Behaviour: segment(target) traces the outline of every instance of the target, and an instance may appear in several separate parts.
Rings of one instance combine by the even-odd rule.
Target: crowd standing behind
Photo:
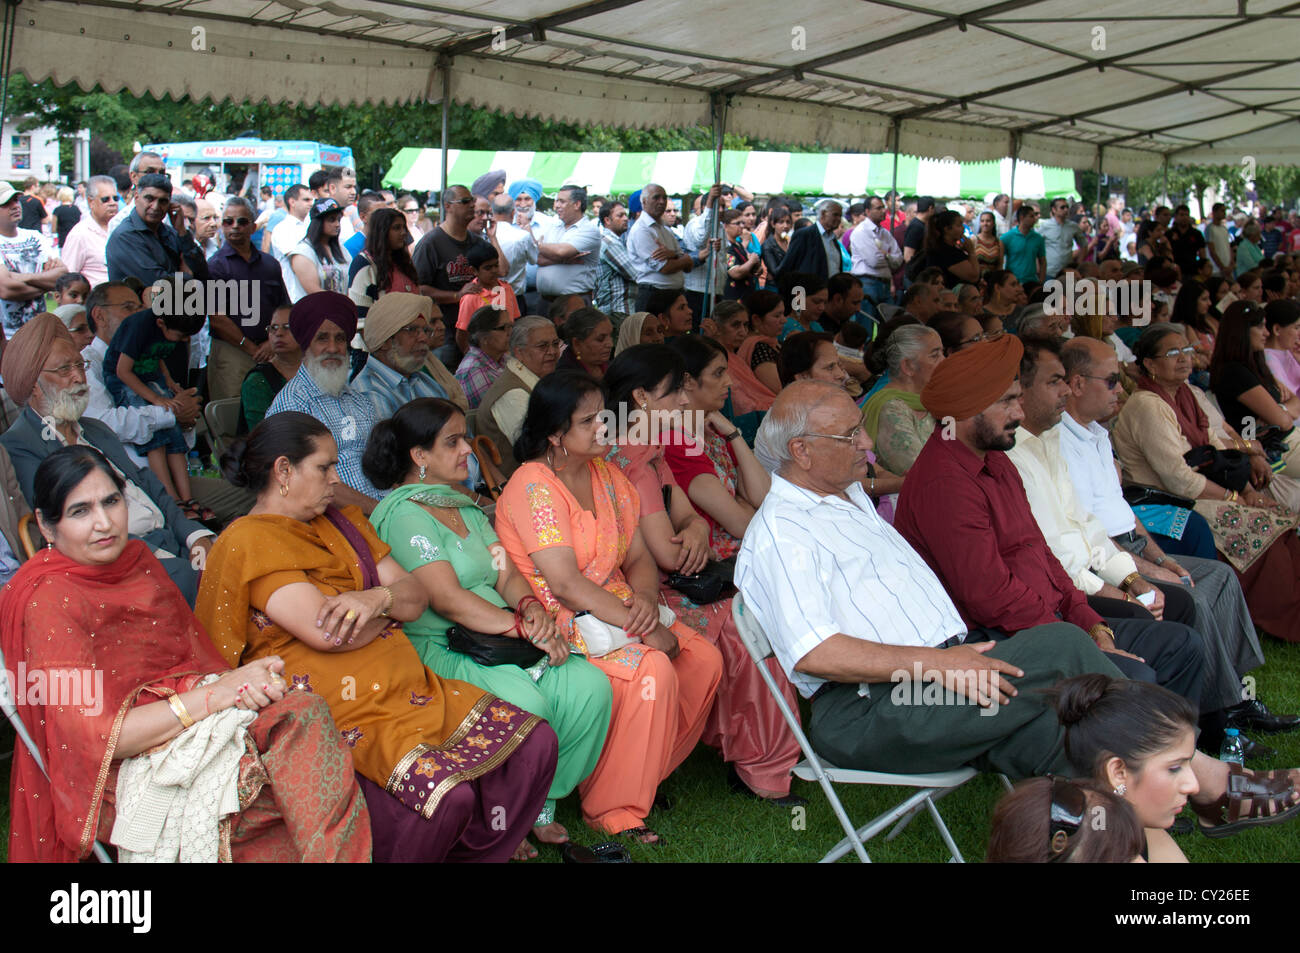
[[[1171,829],[1222,837],[1300,815],[1300,774],[1216,760],[1225,737],[1242,737],[1245,762],[1270,753],[1256,735],[1300,728],[1239,685],[1266,662],[1262,639],[1300,639],[1300,216],[1214,204],[1198,226],[1186,204],[1138,209],[990,196],[985,206],[888,193],[851,202],[756,196],[722,181],[680,205],[659,183],[608,198],[494,171],[431,197],[359,188],[352,169],[325,169],[286,189],[190,196],[176,189],[157,154],[139,152],[128,166],[41,199],[39,181],[0,185],[0,296],[6,429],[0,437],[0,602],[7,664],[81,658],[113,671],[112,700],[130,714],[111,738],[71,710],[29,702],[18,708],[53,776],[46,781],[27,750],[16,751],[10,858],[76,861],[104,840],[125,860],[527,860],[552,847],[574,863],[627,860],[618,839],[586,847],[556,819],[556,802],[576,794],[587,827],[650,846],[663,783],[702,740],[722,756],[732,792],[789,809],[798,744],[736,632],[731,605],[740,598],[773,644],[768,669],[820,754],[842,768],[917,773],[974,765],[1023,782],[994,811],[990,861],[1184,861]],[[183,842],[174,820],[149,835],[138,808],[164,783],[138,754],[159,743],[189,753],[210,742],[184,809],[201,813],[199,843]],[[889,703],[891,680],[916,666],[971,703],[922,708]],[[1100,804],[1117,819],[1103,834],[1081,820]],[[240,809],[209,817],[205,792]],[[17,528],[28,511],[46,549]],[[116,796],[91,783],[103,764]],[[203,400],[239,412],[203,416]]]

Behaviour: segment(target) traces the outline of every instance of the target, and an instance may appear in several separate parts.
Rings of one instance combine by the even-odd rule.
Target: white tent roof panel
[[[1102,147],[1105,171],[1123,175],[1157,170],[1167,154],[1220,162],[1250,153],[1263,162],[1295,162],[1300,75],[1294,68],[1300,0],[1249,0],[1242,18],[1235,0],[1098,0],[1081,8],[1076,0],[821,0],[807,7],[780,0],[320,0],[25,0],[19,11],[13,66],[30,77],[162,95],[265,100],[295,104],[393,102],[440,98],[445,65],[453,101],[555,120],[646,128],[708,126],[711,94],[730,96],[727,128],[742,134],[835,150],[882,151],[898,146],[905,152],[973,161],[1006,156],[1016,133],[1022,157],[1050,165],[1093,166]],[[200,61],[190,45],[194,26],[205,29],[207,50]]]

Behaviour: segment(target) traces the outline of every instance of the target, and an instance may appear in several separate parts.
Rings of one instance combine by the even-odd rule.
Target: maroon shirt
[[[996,629],[1009,634],[1063,619],[1086,630],[1104,620],[1087,605],[1085,594],[1077,588],[1049,548],[1029,506],[1019,473],[1003,452],[989,451],[982,460],[957,439],[943,439],[941,430],[933,432],[908,473],[899,498],[894,525],[937,574],[968,626]]]

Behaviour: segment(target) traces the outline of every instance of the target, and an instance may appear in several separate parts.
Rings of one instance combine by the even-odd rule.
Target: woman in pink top
[[[1297,359],[1296,348],[1300,341],[1300,306],[1293,300],[1280,299],[1269,303],[1265,309],[1265,321],[1269,334],[1265,351],[1265,359],[1276,380],[1293,393],[1300,393],[1300,363]]]

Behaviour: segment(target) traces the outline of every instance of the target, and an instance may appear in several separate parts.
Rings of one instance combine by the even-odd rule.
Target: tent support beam
[[[448,56],[439,56],[438,63],[442,80],[440,172],[440,193],[447,189],[448,166],[449,112],[451,104],[451,68],[452,58]],[[439,200],[440,213],[445,214],[441,199],[441,194]]]
[[[893,157],[891,181],[891,190],[894,194],[895,209],[890,210],[887,205],[886,211],[890,221],[892,222],[897,212],[898,202],[897,179],[902,119],[897,117],[893,120],[891,133]]]
[[[710,97],[711,122],[714,140],[714,170],[713,183],[721,182],[721,169],[727,110],[732,96],[713,92]],[[709,255],[700,323],[709,318],[713,309],[715,267],[719,252],[711,250]],[[719,237],[721,230],[721,197],[714,205],[714,219],[709,235],[710,246]]]
[[[1162,195],[1165,205],[1169,202],[1168,170],[1169,166],[1169,160],[1167,155],[1163,162],[1163,182]]]
[[[7,108],[8,104],[7,95],[11,68],[13,47],[17,25],[17,8],[22,0],[4,0],[3,29],[0,35],[0,92],[0,129],[3,129],[3,125],[8,116]]]
[[[1008,219],[1013,219],[1015,187],[1015,182],[1018,160],[1018,155],[1020,144],[1020,135],[1013,131],[1010,135],[1011,168],[1008,195],[1009,199],[1008,208]]]

